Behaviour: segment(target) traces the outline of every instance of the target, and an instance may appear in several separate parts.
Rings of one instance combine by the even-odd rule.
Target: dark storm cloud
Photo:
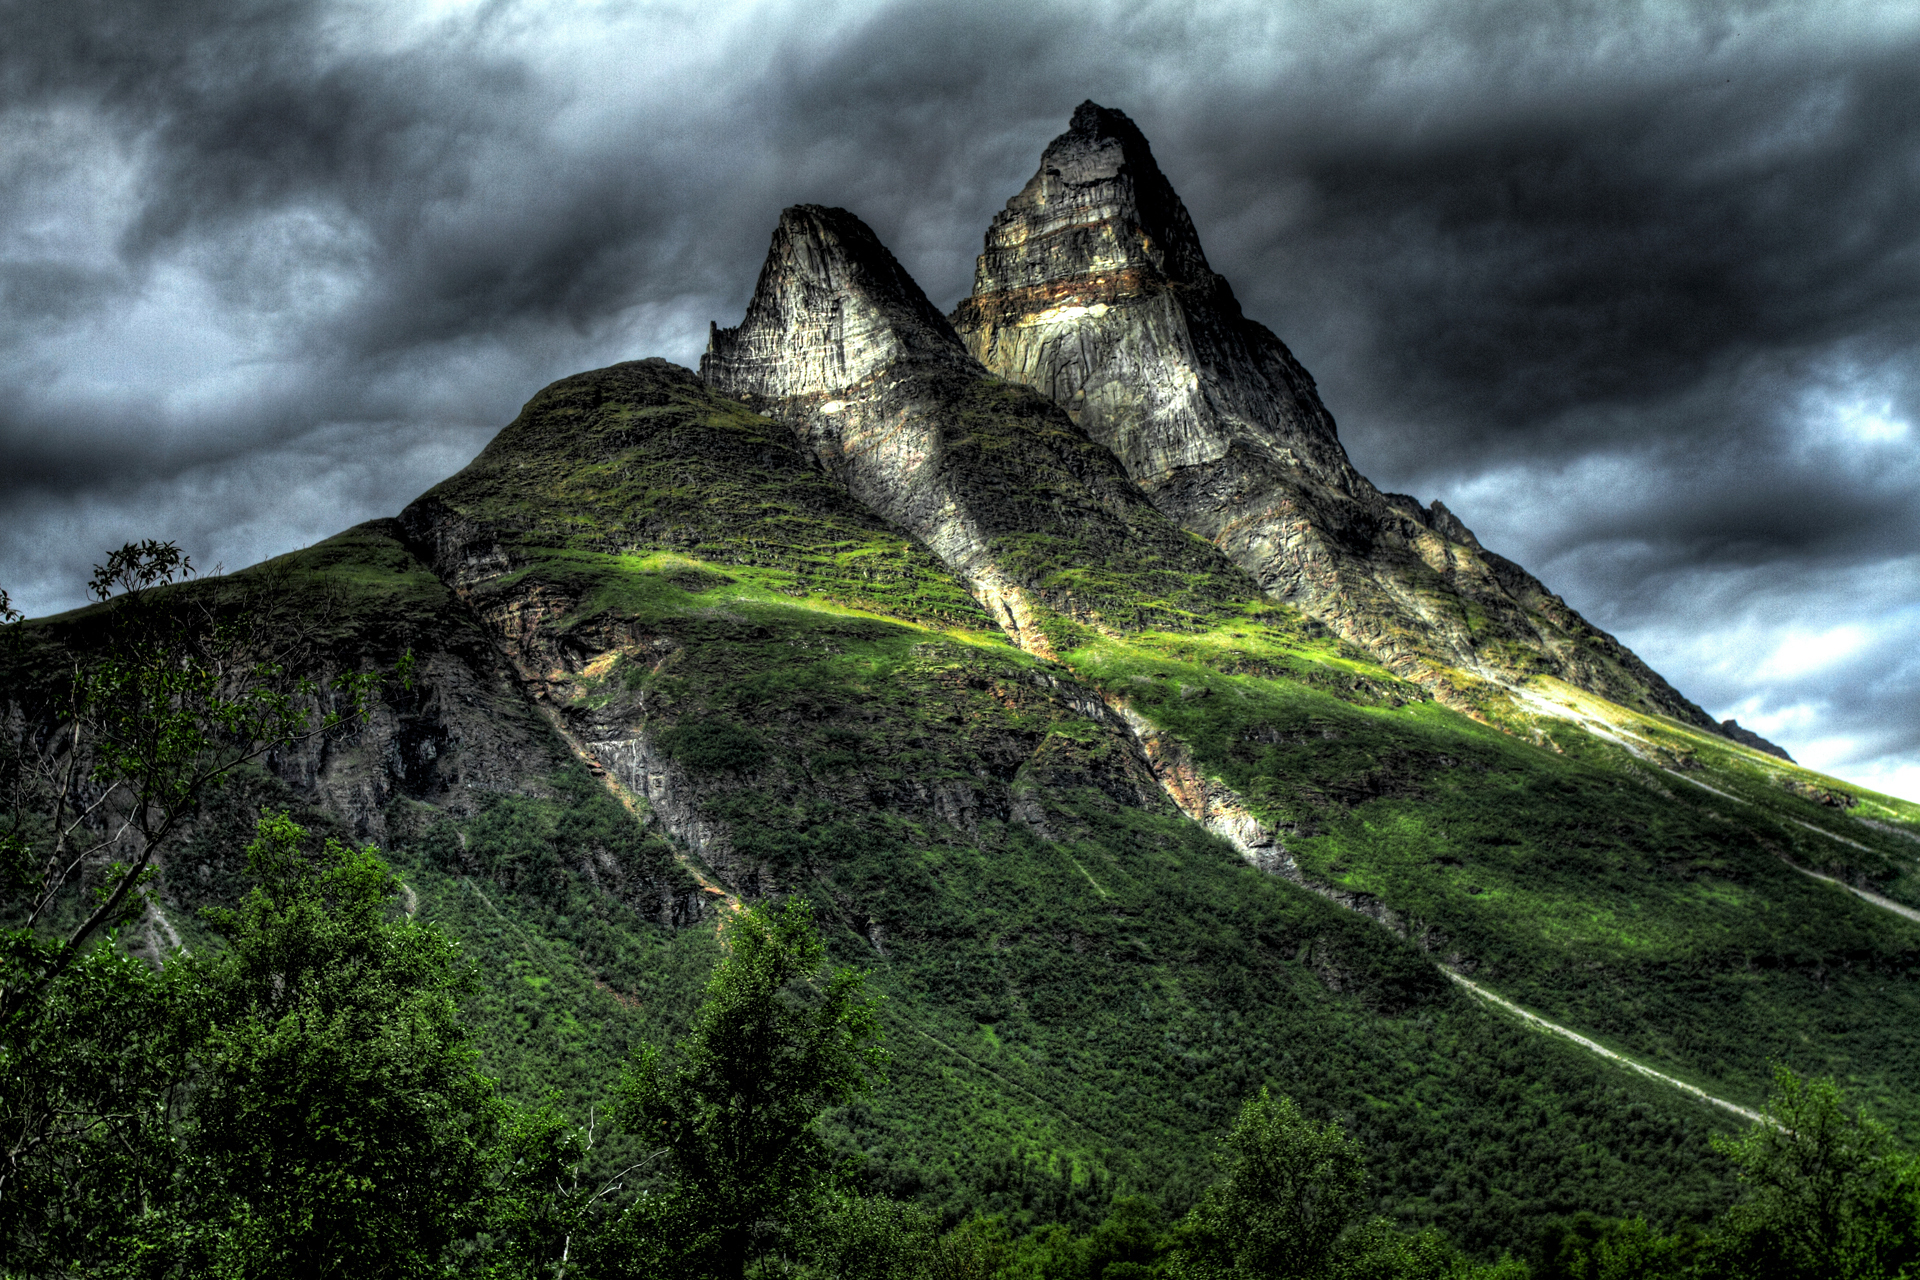
[[[1911,73],[1920,49],[1910,43],[1834,65],[1749,65],[1722,83],[1638,85],[1579,109],[1391,134],[1361,127],[1304,136],[1281,125],[1274,136],[1236,146],[1242,162],[1223,171],[1294,174],[1308,208],[1268,250],[1271,275],[1344,290],[1372,313],[1365,347],[1355,352],[1382,386],[1381,406],[1451,427],[1463,444],[1540,449],[1539,424],[1573,408],[1655,402],[1758,350],[1793,349],[1842,338],[1894,347],[1910,339],[1920,289],[1920,80]],[[1254,193],[1222,182],[1218,198],[1246,200]],[[1283,293],[1262,300],[1296,313]]]
[[[1189,205],[1215,266],[1314,371],[1358,463],[1385,486],[1438,497],[1717,711],[1739,707],[1841,760],[1920,763],[1920,676],[1909,659],[1920,535],[1912,424],[1920,402],[1920,198],[1920,28],[1896,6],[1465,4],[662,5],[154,3],[9,7],[0,63],[0,547],[6,584],[38,610],[72,602],[90,560],[123,537],[177,536],[205,560],[242,564],[393,509],[453,469],[546,380],[622,357],[697,358],[708,319],[738,319],[780,207],[805,200],[846,206],[868,220],[941,306],[965,294],[987,220],[1032,172],[1040,149],[1084,96],[1132,113]]]

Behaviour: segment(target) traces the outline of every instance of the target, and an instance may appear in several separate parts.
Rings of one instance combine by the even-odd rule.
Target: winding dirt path
[[[1920,924],[1920,911],[1868,891],[1857,888],[1837,879],[1788,862],[1788,866],[1806,876],[1835,885],[1875,906]]]
[[[1530,1025],[1569,1040],[1593,1053],[1617,1063],[1637,1073],[1682,1091],[1696,1098],[1755,1122],[1765,1120],[1760,1113],[1707,1093],[1696,1086],[1664,1074],[1558,1024],[1548,1021],[1460,975],[1442,967],[1442,971],[1454,982],[1478,997],[1516,1015]]]

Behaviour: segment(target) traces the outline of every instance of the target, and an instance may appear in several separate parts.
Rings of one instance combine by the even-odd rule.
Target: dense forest
[[[1671,1128],[1649,1122],[1648,1141],[1670,1144],[1675,1202],[1636,1217],[1534,1213],[1518,1237],[1496,1212],[1417,1220],[1383,1214],[1394,1187],[1435,1179],[1437,1171],[1391,1166],[1336,1119],[1247,1072],[1220,1110],[1209,1179],[1162,1177],[1150,1156],[1082,1169],[1028,1158],[1017,1134],[969,1126],[957,1097],[984,1079],[905,1069],[909,1035],[973,1061],[896,1012],[902,998],[866,972],[804,895],[776,894],[725,906],[716,929],[624,929],[586,883],[542,871],[570,847],[603,848],[611,865],[646,861],[643,837],[578,775],[555,803],[499,796],[466,826],[423,821],[383,851],[345,838],[258,766],[275,752],[355,729],[381,691],[413,680],[412,659],[323,681],[306,673],[297,639],[246,607],[196,614],[164,591],[191,568],[171,545],[147,543],[117,551],[96,574],[92,639],[40,685],[58,715],[16,716],[6,740],[5,929],[0,986],[0,1269],[19,1276],[596,1276],[1351,1277],[1903,1276],[1920,1264],[1920,1162],[1830,1080],[1777,1069],[1761,1120],[1682,1153]],[[1580,1160],[1580,1152],[1523,1142],[1528,1118],[1473,1115],[1452,1168]],[[945,1133],[945,1151],[977,1153],[941,1170],[890,1158],[882,1144],[906,1111]],[[201,871],[195,919],[159,927],[151,877],[164,858]],[[1442,1048],[1517,1076],[1531,1032]],[[1687,1190],[1710,1160],[1738,1192],[1730,1205]],[[624,1017],[629,1048],[612,1055],[585,1024]],[[1360,1070],[1358,1053],[1332,1038],[1317,1049],[1328,1070]],[[2,634],[17,672],[32,667],[16,614]],[[1380,1131],[1420,1130],[1417,1095]],[[561,950],[592,962],[588,981],[554,959]],[[1027,1089],[1008,1068],[985,1091]],[[1378,974],[1377,992],[1420,977]]]

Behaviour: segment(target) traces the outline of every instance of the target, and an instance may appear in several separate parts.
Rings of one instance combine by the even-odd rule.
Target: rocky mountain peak
[[[995,220],[975,288],[976,297],[996,290],[1047,285],[1070,273],[1105,278],[1080,282],[1093,290],[1120,291],[1175,284],[1212,292],[1225,289],[1225,282],[1210,269],[1188,212],[1156,162],[1145,136],[1126,114],[1086,101],[1075,111],[1069,128],[1046,148],[1038,171]],[[1009,252],[992,254],[995,245]]]
[[[827,394],[848,388],[901,361],[976,368],[951,326],[865,223],[845,209],[799,204],[783,211],[746,317],[736,328],[713,327],[699,371],[709,385],[724,393],[785,397]]]
[[[1048,614],[1101,626],[1162,625],[1167,619],[1144,616],[1131,590],[1113,594],[1081,581],[1138,579],[1149,596],[1200,612],[1251,593],[1251,582],[1216,552],[1183,533],[1140,492],[1111,453],[1088,439],[1058,406],[1032,391],[991,377],[867,225],[846,210],[799,205],[783,213],[747,314],[736,329],[715,329],[700,372],[712,390],[746,401],[782,423],[856,499],[933,552],[965,585],[1015,643],[1045,656],[1055,653],[1043,627]],[[1072,576],[1033,553],[1042,544],[1069,550]]]
[[[1474,683],[1514,686],[1536,674],[1549,674],[1613,700],[1718,727],[1610,636],[1594,628],[1518,566],[1493,554],[1444,505],[1381,492],[1352,466],[1310,375],[1274,333],[1245,316],[1226,282],[1208,264],[1191,219],[1138,127],[1121,112],[1087,101],[1043,152],[1037,172],[992,220],[977,264],[974,293],[950,317],[965,347],[991,372],[1044,393],[1115,457],[1152,503],[1176,524],[1208,540],[1273,598],[1299,606],[1394,670],[1471,709]]]
[[[1045,148],[1037,172],[993,220],[977,263],[974,291],[950,317],[968,349],[995,373],[1040,389],[1060,403],[1093,438],[1116,452],[1134,478],[1149,489],[1184,469],[1217,462],[1235,445],[1264,452],[1342,493],[1365,483],[1353,471],[1308,377],[1271,332],[1246,322],[1227,282],[1211,270],[1188,212],[1159,166],[1143,133],[1124,113],[1086,101],[1075,113],[1069,128]]]

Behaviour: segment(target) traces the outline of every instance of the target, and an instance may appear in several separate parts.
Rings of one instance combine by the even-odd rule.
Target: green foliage
[[[671,1061],[655,1046],[644,1047],[618,1085],[622,1125],[666,1152],[666,1197],[703,1226],[688,1248],[695,1266],[724,1277],[741,1276],[750,1260],[813,1205],[827,1188],[831,1164],[813,1124],[822,1108],[845,1103],[868,1089],[868,1077],[884,1064],[877,1007],[863,992],[863,978],[844,968],[821,980],[825,949],[814,929],[811,907],[802,899],[791,899],[777,912],[755,905],[725,920],[723,940],[727,953],[707,986],[705,1002]]]
[[[757,735],[747,728],[724,718],[712,718],[673,726],[660,734],[659,745],[675,761],[701,773],[749,773],[766,761],[769,752]]]
[[[1665,1236],[1650,1228],[1644,1219],[1610,1220],[1583,1213],[1567,1222],[1551,1224],[1542,1232],[1533,1252],[1532,1273],[1534,1280],[1649,1280],[1700,1274],[1696,1270],[1707,1237],[1698,1230]]]
[[[549,1100],[536,1109],[515,1108],[493,1153],[497,1177],[486,1198],[485,1225],[488,1246],[483,1267],[487,1275],[541,1277],[562,1275],[584,1241],[578,1239],[589,1226],[588,1216],[608,1188],[595,1192],[582,1179],[593,1135],[574,1126]]]
[[[1825,866],[1835,850],[1871,862],[1867,845],[1912,847],[1896,834],[1848,826],[1860,849],[1817,835],[1782,807],[1800,802],[1755,776],[1734,747],[1664,722],[1634,722],[1655,749],[1695,761],[1671,773],[1704,778],[1719,796],[1564,723],[1539,743],[1528,725],[1504,733],[1430,703],[1377,701],[1253,667],[1251,655],[1281,648],[1247,627],[1221,627],[1222,635],[1133,637],[1071,654],[1076,668],[1188,748],[1199,768],[1245,797],[1308,878],[1373,907],[1432,953],[1527,1007],[1717,1094],[1756,1106],[1765,1092],[1767,1058],[1851,1076],[1899,1132],[1920,1134],[1920,1094],[1904,1066],[1920,1046],[1920,938],[1911,927],[1785,865]]]
[[[1184,1276],[1306,1279],[1330,1274],[1336,1266],[1335,1245],[1362,1207],[1366,1180],[1363,1154],[1336,1122],[1317,1124],[1303,1116],[1290,1097],[1275,1098],[1265,1088],[1247,1103],[1222,1143],[1221,1176],[1189,1214],[1178,1270]]]
[[[1832,1079],[1803,1080],[1784,1068],[1777,1068],[1764,1120],[1738,1139],[1715,1141],[1747,1188],[1747,1196],[1726,1215],[1716,1269],[1762,1280],[1825,1277],[1841,1280],[1875,1280],[1908,1274],[1920,1261],[1920,1164],[1912,1154],[1893,1147],[1884,1128],[1862,1110],[1849,1114]]]
[[[127,1256],[144,1210],[169,1198],[175,1187],[174,1105],[179,1083],[186,1075],[193,992],[174,969],[161,973],[120,951],[111,935],[81,955],[45,993],[31,1018],[0,1044],[0,1122],[6,1126],[4,1181],[0,1183],[0,1265],[10,1274],[52,1274],[103,1269]]]
[[[1276,1100],[1266,1091],[1248,1101],[1220,1147],[1220,1177],[1182,1221],[1165,1228],[1158,1203],[1140,1196],[1117,1197],[1105,1221],[1081,1235],[1055,1223],[1014,1240],[1000,1218],[975,1218],[923,1252],[928,1273],[1002,1277],[1006,1280],[1146,1280],[1150,1277],[1336,1277],[1340,1280],[1527,1280],[1528,1267],[1510,1258],[1476,1264],[1442,1233],[1430,1228],[1410,1235],[1379,1218],[1360,1226],[1355,1217],[1365,1173],[1360,1151],[1335,1125],[1314,1125],[1284,1096]]]
[[[663,552],[722,565],[721,582],[747,576],[774,588],[935,625],[991,630],[989,618],[927,551],[890,529],[801,453],[787,428],[710,391],[693,375],[662,360],[626,363],[560,380],[539,392],[468,468],[424,495],[402,520],[442,508],[490,525],[499,537],[549,552],[562,565],[568,553]],[[695,573],[672,587],[677,594],[695,595],[714,586],[712,578]]]
[[[937,1219],[922,1207],[886,1199],[842,1194],[823,1201],[796,1235],[796,1251],[801,1261],[795,1273],[804,1280],[917,1280],[936,1268],[941,1251]]]
[[[1138,1195],[1116,1198],[1107,1217],[1089,1232],[1078,1236],[1059,1223],[1046,1226],[1011,1244],[1000,1266],[1000,1275],[1028,1280],[1142,1280],[1158,1271],[1157,1263],[1167,1248],[1160,1206],[1152,1200]]]
[[[207,794],[270,751],[335,732],[362,717],[382,674],[348,672],[325,684],[294,669],[306,642],[274,604],[246,588],[189,593],[192,564],[172,543],[126,544],[95,569],[90,589],[99,604],[60,646],[26,633],[16,614],[6,610],[9,711],[22,717],[0,756],[8,812],[0,839],[0,1069],[0,1217],[5,1223],[4,1257],[48,1266],[110,1255],[127,1223],[165,1200],[173,1155],[173,1109],[188,1044],[176,975],[155,976],[120,955],[112,931],[150,908],[145,890],[154,864],[177,840]]]
[[[171,543],[147,541],[119,548],[95,571],[89,588],[104,610],[94,651],[74,656],[71,675],[55,705],[67,723],[39,760],[24,759],[16,742],[5,772],[12,795],[0,880],[18,924],[0,939],[0,1034],[12,1033],[99,932],[123,923],[146,905],[139,894],[153,860],[178,833],[207,789],[246,763],[303,738],[327,734],[362,716],[382,673],[342,673],[327,688],[308,675],[290,673],[285,659],[301,646],[298,635],[271,634],[275,612],[217,601],[189,609],[164,589],[193,576],[192,562]],[[118,852],[124,839],[133,847],[130,860],[112,864],[95,896],[63,937],[50,935],[47,924],[83,866]],[[404,660],[398,674],[406,679],[411,660]]]
[[[202,984],[206,1029],[192,1115],[187,1128],[189,1207],[168,1246],[191,1271],[217,1275],[410,1276],[433,1273],[455,1240],[472,1231],[486,1180],[492,1129],[500,1119],[491,1081],[478,1073],[455,1003],[473,982],[453,943],[435,928],[389,915],[396,884],[372,848],[354,849],[329,840],[315,856],[302,829],[280,814],[264,817],[247,857],[259,883],[238,910],[218,912],[214,922],[230,943],[225,953],[192,963]]]
[[[1529,1268],[1521,1260],[1505,1257],[1490,1263],[1474,1262],[1447,1236],[1431,1228],[1412,1234],[1403,1233],[1382,1219],[1355,1229],[1342,1241],[1332,1272],[1343,1280],[1528,1280]]]

